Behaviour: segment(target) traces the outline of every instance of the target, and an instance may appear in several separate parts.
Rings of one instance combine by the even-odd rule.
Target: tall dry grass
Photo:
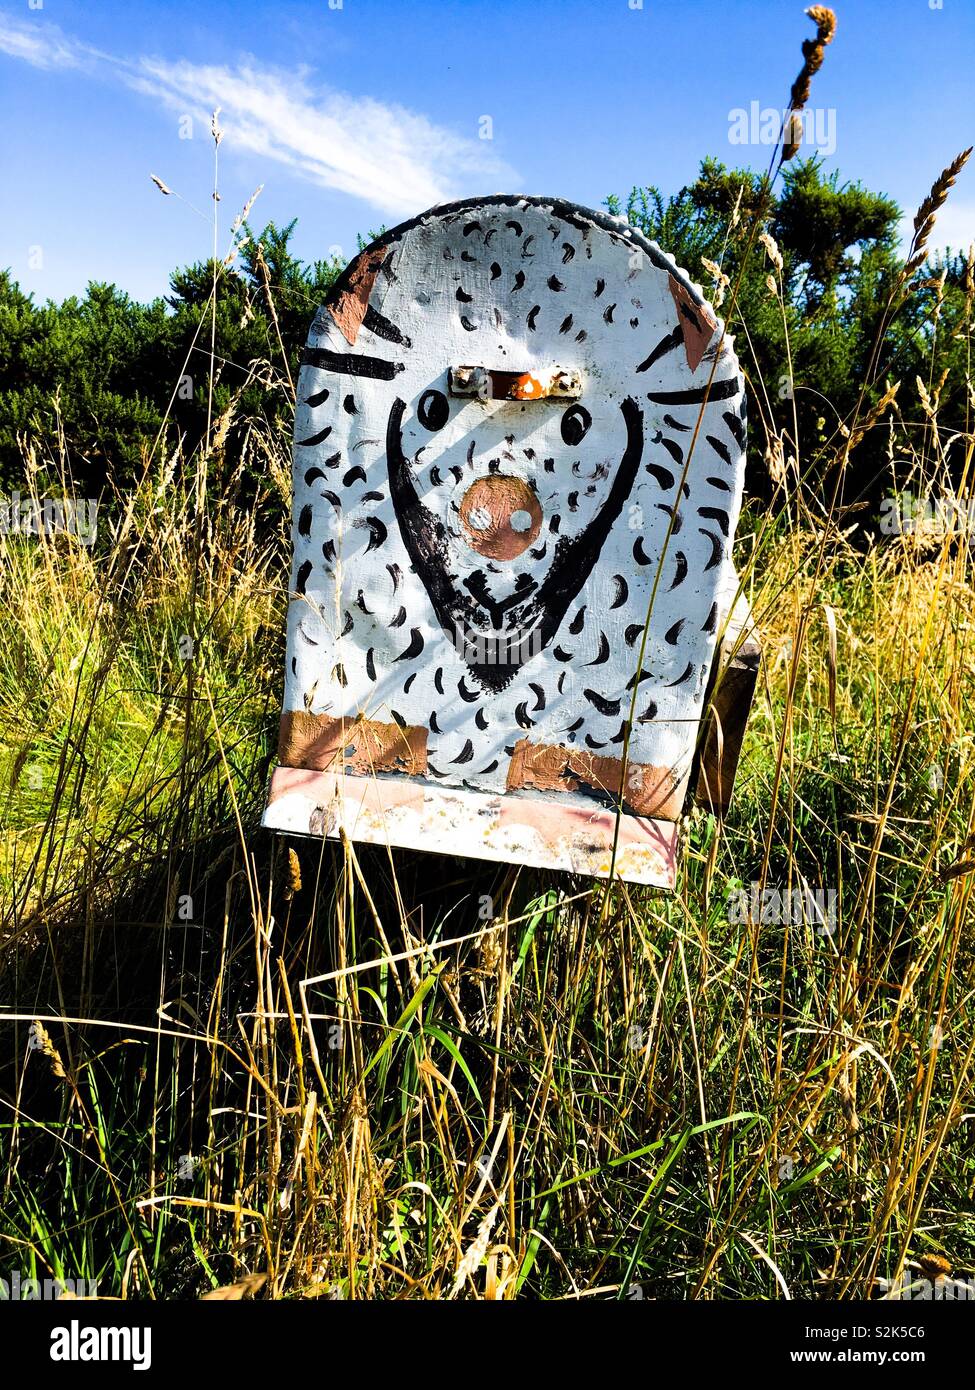
[[[972,571],[968,537],[929,527],[879,544],[864,538],[873,516],[846,511],[841,479],[866,434],[885,430],[902,489],[968,485],[973,440],[941,437],[936,393],[924,388],[909,416],[879,379],[883,343],[856,414],[838,429],[814,478],[789,432],[756,439],[780,488],[772,510],[745,509],[735,552],[766,652],[732,813],[723,824],[697,810],[685,820],[679,885],[673,896],[567,878],[332,843],[272,841],[257,828],[279,704],[286,592],[287,441],[254,425],[241,466],[265,480],[252,507],[240,509],[215,420],[209,449],[196,459],[150,457],[135,495],[102,501],[109,533],[90,551],[65,537],[8,538],[0,567],[0,758],[4,791],[0,941],[0,1130],[3,1140],[0,1265],[34,1276],[97,1278],[103,1294],[134,1297],[516,1298],[832,1298],[876,1293],[904,1270],[967,1278],[975,1267],[973,826]],[[27,460],[26,485],[36,496],[70,489],[69,460]],[[836,893],[835,921],[781,910],[795,889]],[[936,335],[929,380],[940,378]]]

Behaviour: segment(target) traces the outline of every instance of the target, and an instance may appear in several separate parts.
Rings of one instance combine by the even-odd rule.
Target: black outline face
[[[353,719],[358,715],[426,730],[426,768],[420,779],[505,796],[519,743],[618,758],[653,767],[682,765],[691,757],[718,631],[741,490],[745,429],[743,376],[718,319],[683,272],[633,228],[557,200],[503,195],[437,207],[386,233],[343,271],[310,328],[295,420],[294,603],[289,618],[286,710]],[[558,364],[587,383],[584,397],[521,405],[451,398],[448,364],[491,363],[492,387],[501,396],[511,368]],[[521,504],[512,496],[466,496],[471,482],[508,473],[530,487],[544,514],[521,557],[498,522]]]
[[[617,520],[637,477],[644,450],[643,413],[632,397],[622,400],[620,407],[628,440],[608,495],[590,524],[576,538],[558,537],[548,572],[541,584],[522,573],[509,597],[499,602],[491,599],[483,571],[478,570],[463,582],[468,594],[459,592],[448,569],[449,539],[445,524],[420,501],[403,447],[402,431],[407,402],[397,396],[390,410],[385,440],[391,496],[404,544],[443,630],[453,638],[458,631],[477,633],[487,617],[495,631],[501,627],[523,638],[530,632],[544,648],[556,633],[569,606],[589,576],[612,527]],[[482,685],[497,693],[511,682],[522,664],[516,659],[503,664],[465,663]],[[435,432],[446,424],[448,403],[443,393],[432,389],[422,393],[416,414],[421,424]],[[587,409],[576,402],[564,412],[560,425],[563,441],[572,448],[582,440],[592,420]]]

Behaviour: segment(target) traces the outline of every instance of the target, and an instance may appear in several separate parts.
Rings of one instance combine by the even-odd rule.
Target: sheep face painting
[[[700,293],[658,248],[616,219],[552,199],[498,196],[441,206],[373,242],[346,269],[312,324],[298,382],[294,453],[294,561],[280,750],[264,823],[280,829],[353,837],[658,882],[672,878],[673,827],[686,799],[716,647],[737,587],[730,552],[740,503],[745,432],[743,381],[728,337]]]

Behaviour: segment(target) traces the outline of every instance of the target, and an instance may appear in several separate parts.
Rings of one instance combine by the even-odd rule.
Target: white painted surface
[[[682,344],[637,370],[679,323],[669,277],[684,278],[622,227],[575,225],[548,205],[523,202],[429,214],[391,240],[389,261],[376,277],[369,305],[411,342],[405,347],[363,324],[352,347],[325,307],[309,332],[309,348],[398,364],[393,381],[382,381],[306,365],[300,372],[296,423],[293,588],[304,588],[290,606],[285,709],[420,725],[427,729],[431,782],[492,792],[504,791],[512,746],[521,738],[619,758],[642,630],[660,568],[636,710],[629,762],[689,771],[721,614],[711,612],[721,593],[735,590],[730,555],[742,486],[743,385],[729,341],[724,342],[707,405],[652,400],[667,392],[704,392],[722,328],[711,334],[711,350],[693,371]],[[598,558],[550,640],[496,693],[475,680],[438,617],[407,550],[390,493],[386,437],[395,401],[404,402],[402,441],[420,503],[444,525],[447,541],[444,566],[457,593],[480,570],[496,603],[510,598],[518,581],[543,585],[560,537],[571,541],[593,525],[607,500],[628,445],[621,403],[634,400],[642,415],[643,454],[636,477]],[[456,510],[470,483],[489,474],[491,462],[534,490],[542,511],[541,533],[531,550],[490,570],[466,541]],[[542,373],[555,364],[581,373],[581,398],[520,403],[448,396],[447,370],[458,363]],[[444,393],[450,413],[441,430],[426,429],[418,417],[418,402],[431,389]],[[681,466],[698,429],[677,530],[662,553]],[[563,440],[562,417],[581,406],[592,416],[587,434],[575,446]]]

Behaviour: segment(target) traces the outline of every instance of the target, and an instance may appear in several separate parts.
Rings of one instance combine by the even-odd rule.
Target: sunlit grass
[[[280,1298],[831,1298],[869,1295],[924,1258],[964,1278],[975,1268],[975,983],[971,891],[975,862],[971,557],[964,536],[869,539],[875,514],[842,512],[837,485],[863,435],[884,428],[917,489],[969,478],[973,442],[940,438],[936,402],[921,385],[918,421],[905,425],[893,390],[869,380],[856,413],[812,463],[796,439],[752,436],[778,486],[772,507],[746,506],[734,551],[765,653],[731,812],[723,824],[697,808],[684,819],[678,891],[671,895],[516,869],[326,842],[274,840],[258,828],[280,706],[287,593],[287,441],[256,425],[231,477],[216,420],[204,457],[149,458],[134,493],[103,497],[99,541],[89,550],[62,535],[0,540],[0,880],[1,1150],[0,1265],[29,1277],[94,1278],[110,1297],[188,1297],[216,1288]],[[40,496],[70,491],[69,464],[28,460],[26,489]],[[827,920],[781,908],[810,892],[836,905]],[[951,165],[924,204],[936,209],[952,186]],[[939,379],[938,341],[932,336],[931,382]]]
[[[260,546],[231,512],[207,520],[194,626],[189,620],[196,525],[162,514],[146,528],[121,601],[103,581],[109,554],[51,541],[14,544],[2,575],[8,620],[0,634],[6,800],[4,1009],[24,1016],[9,1028],[1,1122],[9,1147],[1,1231],[8,1263],[45,1275],[100,1277],[104,1292],[174,1296],[266,1272],[274,1295],[447,1296],[455,1286],[482,1296],[755,1297],[861,1295],[905,1258],[937,1250],[959,1271],[975,1262],[971,1127],[973,977],[969,882],[973,806],[969,559],[964,548],[852,547],[793,522],[746,516],[741,549],[766,657],[728,824],[694,812],[677,894],[618,888],[606,924],[585,881],[304,844],[290,868],[255,827],[278,706],[285,548]],[[775,890],[836,889],[840,902],[835,927],[729,921],[729,892],[761,881]],[[29,1018],[44,1017],[65,1075],[29,1040]],[[180,636],[198,633],[191,723]],[[813,611],[798,658],[794,640],[803,609]],[[783,749],[774,820],[769,820],[778,748]],[[438,940],[479,938],[441,951]]]

